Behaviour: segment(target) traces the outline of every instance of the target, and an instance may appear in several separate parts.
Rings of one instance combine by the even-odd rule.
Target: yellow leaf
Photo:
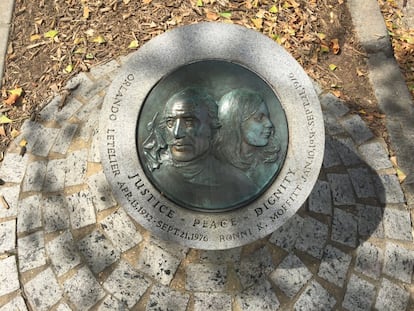
[[[231,18],[232,14],[231,12],[220,12],[219,15],[224,18],[229,19]]]
[[[337,66],[334,64],[330,64],[329,67],[330,70],[333,71],[337,69]]]
[[[11,94],[14,94],[20,96],[22,95],[23,91],[23,89],[21,88],[14,88],[16,89],[9,90],[7,91]]]
[[[197,0],[196,6],[198,7],[202,7],[203,5],[203,0]]]
[[[134,41],[131,41],[128,47],[130,49],[134,49],[138,48],[139,44],[137,40],[132,40]]]
[[[47,32],[44,35],[45,38],[51,38],[51,39],[55,38],[58,34],[58,30],[51,30]]]
[[[86,49],[82,47],[78,48],[74,51],[74,54],[82,54],[86,53]]]
[[[256,28],[256,29],[260,30],[262,28],[263,24],[263,19],[261,18],[253,18],[251,19]]]
[[[274,4],[269,10],[270,13],[278,13],[278,9]]]
[[[11,136],[13,139],[17,137],[20,133],[18,130],[14,129],[12,129],[11,134]]]
[[[73,70],[73,65],[72,64],[68,64],[70,65],[66,66],[65,71],[67,73],[71,73]]]
[[[326,34],[322,33],[317,33],[317,37],[318,36],[320,40],[322,40],[326,39]]]
[[[106,42],[105,38],[101,35],[99,36],[94,38],[92,41],[96,43],[101,44],[106,43]]]
[[[328,53],[329,51],[329,47],[327,45],[323,44],[321,44],[321,49],[319,50],[323,53]]]
[[[35,34],[30,36],[30,40],[31,42],[41,39],[41,36],[39,34]]]
[[[406,175],[401,169],[397,168],[396,170],[398,178],[400,183],[403,183],[405,180],[407,176]]]
[[[88,19],[90,14],[90,10],[88,6],[85,6],[83,9],[83,17],[84,19]]]
[[[0,118],[0,124],[6,124],[14,122],[6,116],[5,115],[1,115]]]
[[[124,4],[127,4],[125,5],[129,4],[130,0],[123,0]]]
[[[153,1],[151,0],[143,0],[143,3],[145,4],[149,4]]]
[[[85,56],[86,59],[93,59],[94,57],[95,56],[91,53],[87,53]]]
[[[26,139],[22,139],[19,144],[21,147],[25,147],[27,144],[27,140]]]
[[[84,39],[82,38],[75,38],[74,40],[74,44],[77,45],[81,43],[84,43]]]

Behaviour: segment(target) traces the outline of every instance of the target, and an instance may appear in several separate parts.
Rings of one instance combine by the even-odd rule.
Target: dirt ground
[[[17,0],[14,14],[3,83],[1,112],[10,119],[9,123],[0,124],[0,152],[4,152],[11,140],[18,134],[22,122],[28,118],[34,118],[39,110],[52,98],[61,92],[67,80],[82,71],[88,71],[90,67],[130,53],[155,36],[177,26],[204,21],[216,21],[239,24],[255,29],[272,38],[287,49],[311,77],[321,85],[325,92],[331,92],[345,101],[350,108],[364,118],[375,133],[387,139],[384,124],[384,116],[379,112],[367,77],[366,56],[360,47],[354,33],[350,15],[343,0],[177,0]],[[16,101],[10,100],[11,90],[23,90],[22,96],[15,96]]]

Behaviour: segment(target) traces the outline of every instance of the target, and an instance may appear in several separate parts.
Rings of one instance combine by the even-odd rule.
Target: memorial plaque
[[[111,85],[105,98],[100,121],[101,158],[105,173],[119,204],[143,227],[163,239],[177,242],[189,247],[204,249],[225,249],[243,245],[268,235],[279,227],[297,211],[309,195],[318,176],[323,157],[324,139],[323,119],[318,99],[311,82],[298,63],[282,48],[264,35],[240,26],[215,23],[202,23],[174,29],[154,38],[133,54],[125,67]]]

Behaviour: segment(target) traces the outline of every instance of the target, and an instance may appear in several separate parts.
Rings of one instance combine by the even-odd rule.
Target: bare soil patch
[[[345,101],[352,111],[361,115],[378,137],[386,135],[383,116],[378,110],[367,76],[366,57],[359,45],[354,33],[350,15],[343,0],[234,0],[92,0],[17,0],[13,21],[2,92],[3,102],[0,109],[12,122],[0,125],[0,151],[4,151],[14,136],[18,134],[22,121],[30,117],[34,118],[41,107],[60,92],[70,78],[82,71],[88,71],[91,67],[129,53],[157,35],[177,26],[206,21],[215,21],[239,24],[260,31],[286,48],[303,67],[308,74],[319,83],[326,92],[332,92]],[[10,95],[10,90],[21,86],[24,92],[17,102],[9,105],[4,102]]]

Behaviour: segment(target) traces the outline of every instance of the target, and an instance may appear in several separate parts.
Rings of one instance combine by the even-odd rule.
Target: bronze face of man
[[[173,161],[178,162],[187,162],[196,160],[206,153],[210,148],[214,129],[214,125],[218,120],[214,122],[210,115],[212,109],[217,109],[214,101],[205,94],[198,90],[194,89],[188,89],[173,96],[167,103],[164,110],[164,116],[165,139],[171,154]]]

